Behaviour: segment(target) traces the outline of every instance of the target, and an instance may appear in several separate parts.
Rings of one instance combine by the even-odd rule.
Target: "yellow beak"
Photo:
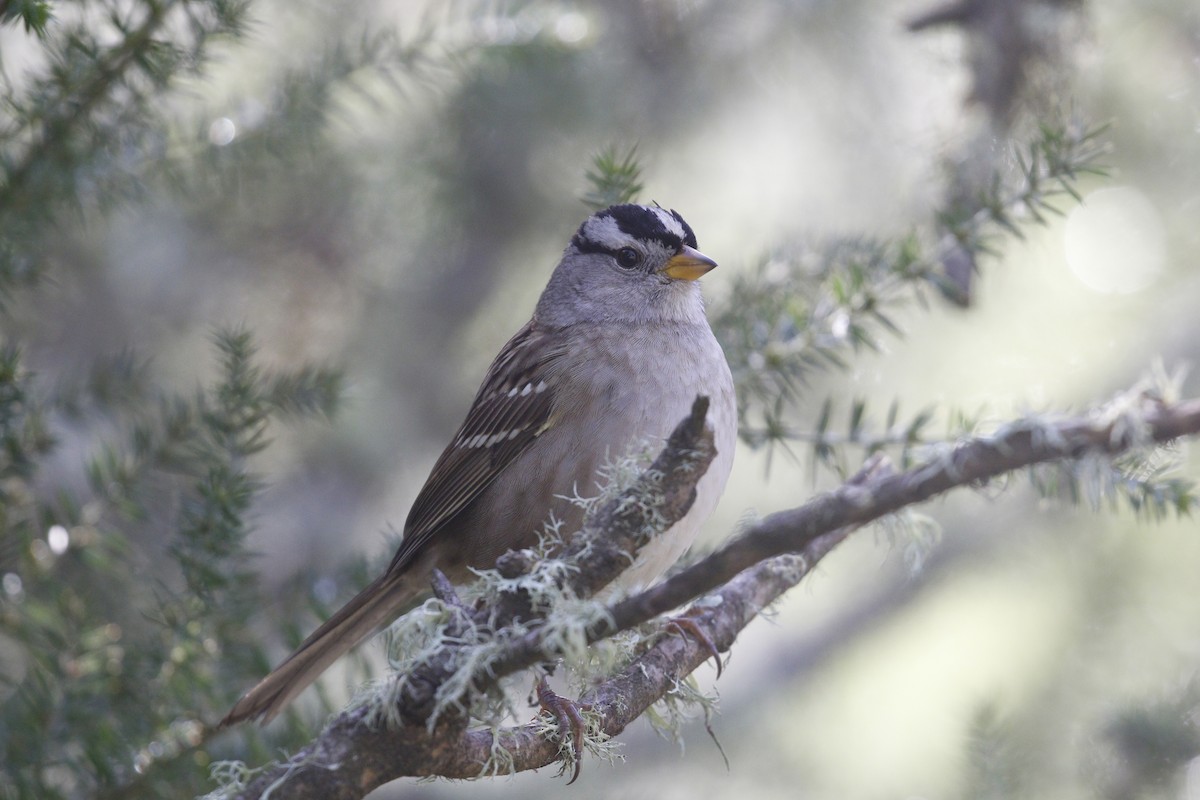
[[[690,246],[684,245],[679,253],[672,257],[660,272],[673,279],[690,280],[696,280],[717,266],[716,262]]]

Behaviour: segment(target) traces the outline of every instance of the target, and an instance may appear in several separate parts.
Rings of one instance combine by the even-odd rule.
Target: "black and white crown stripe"
[[[643,206],[626,204],[611,207],[592,216],[582,224],[571,241],[580,252],[603,252],[612,253],[629,244],[631,239],[646,243],[657,242],[670,252],[676,253],[684,246],[698,247],[694,232],[677,212],[656,206]]]

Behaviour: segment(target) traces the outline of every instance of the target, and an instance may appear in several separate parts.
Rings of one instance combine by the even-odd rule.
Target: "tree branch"
[[[1020,420],[989,436],[968,439],[922,465],[897,474],[878,456],[848,483],[797,508],[772,514],[717,552],[653,588],[610,607],[610,622],[587,631],[592,641],[625,630],[711,591],[690,619],[721,650],[727,650],[744,627],[781,594],[796,584],[831,550],[859,526],[957,487],[972,485],[1028,466],[1096,454],[1112,456],[1140,447],[1200,433],[1200,398],[1171,405],[1145,396],[1134,406],[1115,413],[1111,408],[1053,422]],[[383,731],[367,725],[368,709],[359,708],[339,714],[314,742],[284,764],[269,767],[236,796],[251,799],[268,790],[294,798],[358,798],[387,781],[406,776],[479,777],[499,748],[507,752],[513,772],[545,767],[560,757],[560,744],[534,723],[498,730],[470,730],[461,715],[443,715],[430,727],[420,713],[402,713],[404,723]],[[601,730],[613,737],[709,657],[708,651],[693,638],[656,632],[643,639],[641,654],[616,674],[588,691],[580,700],[599,716]],[[491,664],[496,677],[545,661],[554,651],[542,628],[505,643],[505,652]],[[665,496],[689,495],[698,476],[678,469],[662,474],[676,489]],[[602,514],[592,535],[605,535],[609,525],[622,526]],[[655,464],[663,464],[672,448],[669,444]]]
[[[840,528],[862,525],[955,488],[979,483],[1034,464],[1080,457],[1090,451],[1113,456],[1140,444],[1164,442],[1200,432],[1200,398],[1171,406],[1148,400],[1142,414],[1113,416],[1100,410],[1084,417],[1049,424],[1017,422],[988,437],[966,440],[946,455],[899,474],[883,475],[872,481],[851,480],[836,491],[817,497],[800,507],[772,514],[723,548],[658,585],[613,607],[611,616],[616,630],[631,628],[704,594],[753,564],[778,554],[803,552],[814,541]]]

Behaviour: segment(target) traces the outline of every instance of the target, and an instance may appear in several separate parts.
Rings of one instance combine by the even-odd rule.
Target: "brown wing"
[[[531,321],[506,344],[490,367],[464,422],[436,463],[413,504],[405,524],[404,538],[389,567],[388,572],[402,570],[438,530],[468,505],[523,451],[550,426],[555,394],[552,365],[562,354],[561,349],[552,346],[546,334]]]

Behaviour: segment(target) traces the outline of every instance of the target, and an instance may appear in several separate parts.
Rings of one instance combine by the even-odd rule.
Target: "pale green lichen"
[[[681,679],[676,679],[661,699],[648,708],[644,715],[658,734],[678,744],[682,753],[684,746],[682,731],[684,724],[694,718],[698,713],[702,715],[709,733],[713,735],[710,724],[712,716],[717,712],[719,698],[715,691],[710,694],[701,690],[694,675],[688,675]]]
[[[601,492],[596,497],[587,499],[575,497],[571,500],[585,510],[585,525],[592,520],[595,513],[613,499],[620,500],[617,509],[620,513],[632,506],[639,508],[646,521],[640,530],[635,533],[635,539],[640,546],[665,529],[666,524],[662,514],[664,499],[661,488],[666,476],[660,471],[649,467],[661,446],[661,442],[643,441],[629,449],[624,456],[607,461],[597,472]]]
[[[278,762],[272,762],[257,768],[248,768],[242,761],[216,761],[210,767],[210,778],[218,785],[215,790],[203,796],[198,800],[224,800],[244,791],[256,776],[278,766]],[[259,800],[270,800],[272,793],[283,785],[299,770],[312,767],[330,770],[338,769],[340,765],[321,763],[314,755],[308,758],[287,762],[283,771],[259,796]]]
[[[584,724],[584,728],[581,742],[583,751],[593,756],[604,760],[611,764],[625,760],[620,750],[620,744],[614,740],[602,729],[603,717],[598,711],[580,706],[579,712]],[[560,762],[559,776],[574,768],[581,755],[575,752],[572,737],[564,734],[557,722],[546,714],[539,714],[534,721],[535,732],[540,737],[556,739],[560,742],[558,754]]]
[[[387,647],[392,676],[366,686],[354,702],[368,707],[368,725],[398,727],[400,702],[413,671],[449,646],[454,659],[452,675],[438,688],[427,724],[431,730],[446,712],[461,713],[493,729],[492,751],[480,775],[501,774],[513,770],[513,755],[505,751],[496,733],[504,721],[519,717],[520,695],[528,692],[530,678],[527,672],[496,681],[478,679],[491,676],[492,666],[513,640],[527,634],[531,628],[519,622],[506,621],[501,631],[494,620],[476,623],[460,611],[433,598],[392,624],[387,633]],[[497,569],[476,570],[476,580],[456,589],[465,608],[496,606],[507,596],[523,592],[542,618],[538,623],[547,656],[562,660],[563,678],[577,692],[587,691],[597,680],[610,675],[633,658],[638,636],[631,632],[591,645],[586,632],[609,619],[606,603],[578,597],[569,587],[571,575],[579,568],[555,555],[561,552],[564,532],[560,520],[549,519],[537,541],[526,553],[532,566],[527,574],[504,578]],[[627,456],[609,461],[599,473],[600,491],[595,497],[582,497],[577,492],[567,499],[585,510],[585,524],[611,500],[636,504],[648,520],[641,533],[643,542],[666,526],[660,511],[662,474],[645,472],[653,452],[648,445],[640,445]],[[617,757],[614,747],[600,729],[600,715],[585,710],[584,750],[609,761]],[[554,722],[541,715],[537,717],[538,732],[563,740],[563,771],[574,766],[577,755],[571,752],[570,736],[562,736]],[[454,636],[447,634],[447,626],[457,617]]]
[[[221,760],[213,762],[210,766],[210,779],[217,784],[217,788],[199,798],[199,800],[224,800],[245,789],[252,778],[267,767],[251,769],[244,762],[235,760]]]
[[[788,581],[793,584],[798,583],[812,570],[813,566],[807,557],[800,553],[785,553],[772,557],[771,562],[773,568],[777,571]]]
[[[911,508],[904,508],[897,512],[883,516],[870,524],[892,548],[899,548],[903,559],[911,574],[917,574],[923,569],[928,558],[942,538],[943,530],[940,524],[934,519]]]
[[[496,777],[503,775],[512,775],[516,773],[516,766],[512,752],[501,744],[501,729],[499,725],[490,725],[491,738],[491,744],[488,757],[482,766],[477,777],[481,778]]]
[[[389,664],[394,674],[372,683],[357,697],[357,704],[369,706],[367,724],[377,727],[398,727],[403,724],[399,716],[400,702],[414,673],[434,656],[450,648],[454,659],[454,670],[448,679],[438,687],[427,725],[431,731],[441,716],[450,711],[468,714],[471,718],[489,722],[509,716],[514,706],[503,685],[490,684],[488,691],[480,692],[475,689],[476,678],[488,674],[504,643],[493,628],[472,624],[466,616],[459,616],[459,624],[466,623],[466,628],[454,637],[447,632],[447,626],[456,611],[437,599],[431,599],[392,625],[388,632]],[[518,637],[528,630],[514,622],[506,632]]]

